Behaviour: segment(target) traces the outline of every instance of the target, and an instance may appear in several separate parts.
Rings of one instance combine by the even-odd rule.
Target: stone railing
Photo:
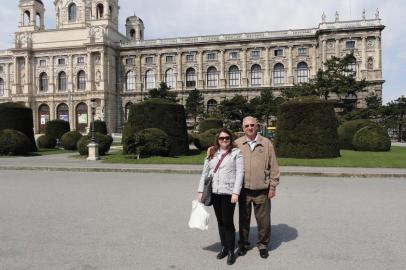
[[[371,19],[369,20],[364,20],[348,21],[328,22],[321,23],[319,26],[319,29],[331,29],[350,28],[369,27],[382,26],[381,21],[380,19]]]

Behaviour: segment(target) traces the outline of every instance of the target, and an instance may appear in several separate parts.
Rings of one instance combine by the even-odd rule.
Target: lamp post
[[[92,116],[91,135],[91,141],[88,145],[88,156],[87,160],[90,161],[94,161],[99,160],[98,145],[95,140],[95,134],[94,129],[95,131],[95,125],[94,121],[95,117],[95,111],[97,107],[97,102],[93,99],[92,99],[90,104]]]

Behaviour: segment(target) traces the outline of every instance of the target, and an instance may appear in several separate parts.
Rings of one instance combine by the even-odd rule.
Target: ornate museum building
[[[0,52],[0,102],[20,102],[33,109],[35,132],[40,133],[48,120],[61,119],[69,121],[72,129],[85,132],[90,123],[91,100],[97,101],[96,118],[106,121],[110,132],[120,132],[130,105],[142,101],[148,90],[159,86],[160,81],[165,81],[172,91],[176,91],[181,102],[185,102],[189,91],[196,88],[203,93],[207,110],[212,110],[224,99],[240,94],[252,99],[264,88],[274,92],[274,96],[280,96],[283,90],[297,83],[306,82],[313,77],[330,56],[343,56],[352,51],[354,57],[350,67],[355,71],[358,79],[365,78],[372,83],[367,91],[357,95],[357,107],[365,106],[364,98],[371,93],[382,96],[381,32],[384,28],[377,12],[374,19],[366,19],[364,11],[361,20],[341,21],[337,13],[334,21],[329,22],[322,15],[322,21],[317,28],[203,36],[148,40],[144,40],[144,23],[139,17],[133,16],[126,19],[126,34],[121,34],[118,29],[118,0],[55,0],[56,29],[44,29],[45,8],[41,0],[19,0],[20,15],[13,48]]]

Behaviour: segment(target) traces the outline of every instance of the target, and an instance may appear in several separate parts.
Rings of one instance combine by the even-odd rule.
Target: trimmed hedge
[[[57,119],[59,120],[52,120],[47,122],[45,126],[45,134],[50,136],[56,139],[58,139],[60,140],[63,135],[65,133],[70,131],[70,127],[69,122],[63,121],[65,120],[61,120]]]
[[[338,129],[338,133],[340,149],[346,149],[353,150],[355,149],[352,143],[355,133],[360,129],[367,126],[377,126],[377,124],[376,123],[366,119],[356,119],[358,120],[353,120],[347,121],[341,124]]]
[[[94,123],[94,131],[102,134],[106,135],[108,134],[107,129],[106,122],[99,120],[95,120]],[[91,122],[90,128],[92,128],[93,124],[93,122]],[[91,132],[91,129],[90,130]]]
[[[163,156],[167,156],[170,150],[169,137],[166,133],[159,129],[155,128],[149,128],[141,131],[131,136],[127,137],[124,149],[123,148],[124,153],[129,154],[138,154],[143,157],[148,156],[154,156],[158,155]]]
[[[77,144],[79,140],[83,137],[81,133],[76,131],[72,131],[65,133],[61,138],[61,146],[66,150],[77,150]]]
[[[10,129],[19,131],[25,134],[29,139],[30,143],[29,152],[33,152],[37,151],[36,143],[35,141],[33,127],[33,114],[32,109],[26,107],[22,105],[17,103],[8,102],[6,103],[0,103],[0,131],[6,129]]]
[[[110,149],[113,139],[110,135],[106,135],[99,133],[95,133],[95,142],[98,143],[98,147],[99,155],[105,155]],[[86,135],[79,139],[78,143],[77,144],[77,148],[80,155],[88,155],[88,145],[91,141],[91,135]]]
[[[355,134],[353,139],[352,144],[357,151],[389,151],[391,147],[391,143],[389,135],[383,127],[375,126],[367,126],[358,130]]]
[[[278,113],[277,130],[275,145],[278,156],[282,157],[301,158],[331,158],[340,156],[337,131],[338,122],[336,118],[334,108],[332,103],[318,99],[306,97],[308,98],[298,98],[284,103],[280,105]]]
[[[129,112],[128,122],[124,125],[123,138],[123,142],[125,145],[126,138],[142,130],[150,128],[158,128],[165,132],[169,137],[169,144],[171,145],[169,155],[187,155],[189,147],[187,133],[186,118],[184,108],[182,105],[166,101],[165,100],[153,98],[138,104],[132,105]]]
[[[209,148],[211,146],[213,146],[215,139],[215,135],[217,134],[218,130],[217,128],[212,128],[214,129],[210,129],[200,134],[198,134],[195,136],[194,143],[196,147],[200,150],[205,150]]]
[[[4,129],[0,131],[0,155],[23,155],[31,151],[31,147],[32,148],[30,139],[23,133],[19,131],[10,129]]]
[[[57,142],[55,138],[51,136],[44,134],[46,135],[41,135],[41,136],[37,138],[37,143],[39,148],[52,149],[54,149],[56,145]]]
[[[223,126],[223,122],[221,119],[209,118],[207,119],[201,120],[199,123],[199,133],[202,133],[210,129],[216,128],[217,129],[222,128]]]

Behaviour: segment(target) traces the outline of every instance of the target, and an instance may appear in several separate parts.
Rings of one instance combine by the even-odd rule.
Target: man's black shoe
[[[240,247],[237,252],[238,257],[239,256],[243,256],[246,255],[247,251],[247,248],[241,247]]]
[[[265,259],[268,258],[269,254],[267,249],[261,249],[259,250],[260,256],[260,257]]]
[[[235,260],[236,262],[236,258],[234,252],[235,251],[229,251],[228,254],[227,260],[227,264],[230,265],[234,264]]]
[[[218,253],[216,258],[218,259],[222,259],[226,257],[228,255],[228,251],[227,248],[223,247],[222,247],[221,251]]]

